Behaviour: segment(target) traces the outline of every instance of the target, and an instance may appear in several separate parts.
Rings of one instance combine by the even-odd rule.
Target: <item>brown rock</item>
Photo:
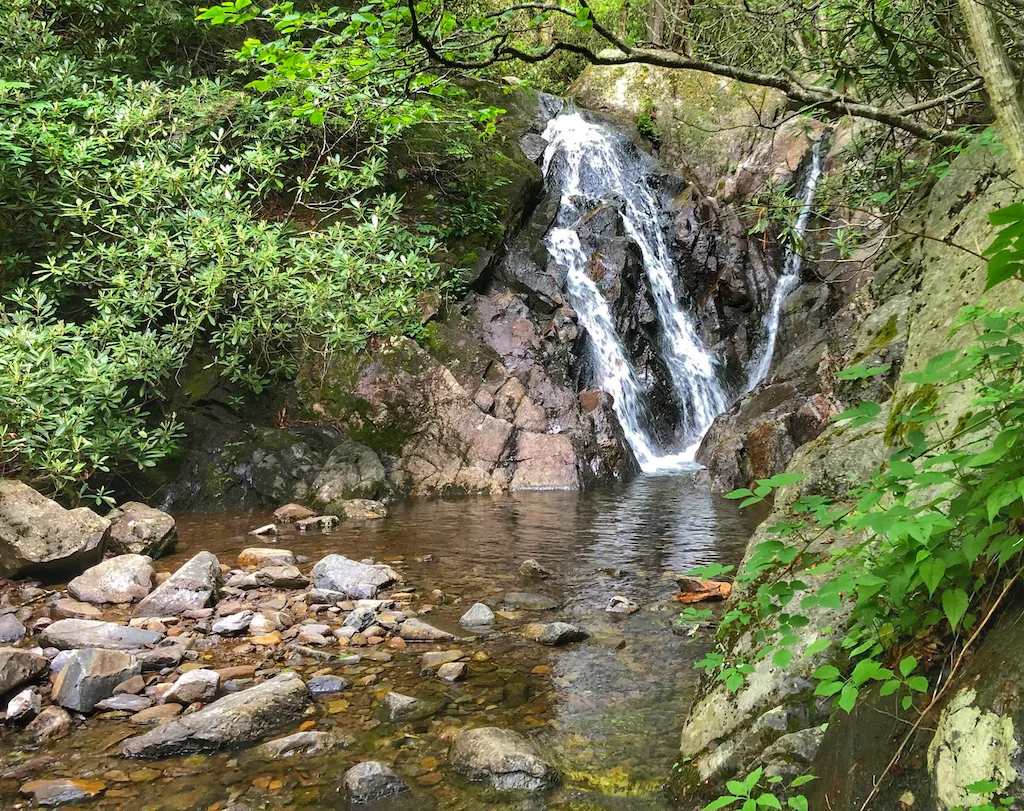
[[[317,512],[299,504],[292,503],[281,506],[274,512],[274,519],[276,523],[293,523],[305,519],[315,517]]]

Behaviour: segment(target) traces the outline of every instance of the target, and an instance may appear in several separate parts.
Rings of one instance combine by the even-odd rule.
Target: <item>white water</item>
[[[764,319],[765,341],[751,362],[747,389],[748,393],[769,374],[777,340],[782,306],[786,298],[799,284],[806,233],[819,179],[822,172],[822,138],[813,143],[810,164],[804,182],[801,199],[801,208],[794,226],[795,237],[786,250],[782,271],[779,276],[770,304]]]
[[[562,197],[557,226],[546,239],[551,257],[568,268],[567,293],[591,339],[600,387],[613,395],[616,413],[643,471],[652,472],[691,467],[699,442],[715,417],[726,408],[727,401],[717,376],[717,362],[704,345],[689,314],[680,306],[673,283],[674,269],[662,230],[658,203],[647,182],[647,165],[637,156],[629,155],[623,136],[601,125],[588,122],[577,113],[559,115],[550,121],[543,137],[549,142],[544,157],[544,174],[548,176],[555,156],[564,156],[565,168],[560,178],[548,177],[548,182],[561,182]],[[621,213],[626,233],[639,247],[664,338],[661,351],[682,409],[683,449],[658,453],[646,429],[642,389],[615,328],[608,303],[585,271],[588,259],[573,228],[588,210],[583,204],[617,198],[623,202]]]

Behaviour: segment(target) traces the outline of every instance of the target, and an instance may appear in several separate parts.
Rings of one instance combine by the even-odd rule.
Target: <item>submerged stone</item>
[[[451,745],[449,759],[454,769],[471,780],[486,782],[499,789],[511,790],[540,791],[554,785],[558,778],[557,773],[551,765],[543,760],[532,743],[518,733],[500,728],[489,727],[470,730],[458,734]]]
[[[345,773],[342,782],[351,803],[359,805],[374,802],[409,791],[409,786],[386,765],[377,761],[366,761],[351,768]]]

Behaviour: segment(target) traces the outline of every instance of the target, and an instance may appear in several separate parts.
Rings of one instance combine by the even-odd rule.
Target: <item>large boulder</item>
[[[577,466],[577,456],[570,438],[562,434],[545,434],[522,431],[518,434],[516,455],[517,465],[511,484],[512,490],[549,489],[566,489],[573,490],[580,488],[580,477]]]
[[[159,643],[164,637],[163,633],[120,625],[116,623],[96,620],[74,619],[63,619],[52,623],[41,633],[42,644],[64,650],[73,650],[91,648],[114,650],[135,650]]]
[[[108,547],[118,554],[141,554],[156,559],[173,551],[177,543],[178,537],[174,519],[167,513],[138,502],[128,502],[106,514],[111,523],[111,527]]]
[[[344,593],[353,599],[367,599],[375,597],[379,590],[400,580],[400,575],[388,566],[380,564],[365,564],[333,553],[322,559],[313,567],[312,576],[316,588]]]
[[[142,735],[129,739],[121,750],[124,757],[155,758],[204,751],[213,751],[252,744],[274,730],[301,720],[312,699],[305,682],[296,673],[286,672],[256,686],[226,696],[197,711],[166,723]]]
[[[85,507],[67,510],[23,483],[12,480],[0,480],[0,577],[19,577],[30,576],[50,579],[85,568],[102,560],[110,529],[110,521]]]
[[[141,672],[141,666],[134,656],[115,650],[86,649],[73,651],[58,675],[52,690],[52,698],[59,705],[73,711],[87,713],[92,712],[98,703],[112,696],[116,686]]]
[[[382,494],[387,486],[385,470],[380,460],[372,450],[352,440],[344,440],[332,451],[313,483],[313,500],[331,513],[344,512],[339,505],[348,499],[373,499]]]
[[[537,791],[545,789],[557,782],[558,776],[554,768],[541,757],[535,747],[520,734],[510,730],[488,727],[466,731],[456,735],[449,752],[449,759],[454,769],[472,780],[487,782],[500,790],[516,790]]]
[[[35,679],[47,671],[48,665],[46,658],[24,649],[5,647],[0,647],[0,697]]]
[[[152,589],[154,572],[151,557],[138,554],[124,554],[104,561],[88,569],[68,583],[68,590],[73,597],[86,603],[99,604],[111,603],[116,604],[135,602],[148,595]]]
[[[212,553],[204,551],[199,553],[182,566],[164,582],[138,604],[135,612],[137,616],[163,616],[178,615],[188,610],[204,608],[216,600],[221,581],[221,573],[219,561]]]

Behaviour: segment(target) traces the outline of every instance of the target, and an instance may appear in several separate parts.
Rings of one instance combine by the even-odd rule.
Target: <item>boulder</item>
[[[34,780],[27,782],[21,786],[20,793],[27,796],[31,796],[36,804],[40,806],[55,806],[73,803],[81,803],[89,800],[101,794],[106,789],[106,784],[101,781],[93,780],[61,778],[63,779]]]
[[[65,619],[69,618],[82,619],[92,619],[97,620],[102,618],[103,614],[102,610],[90,604],[69,598],[61,598],[55,602],[51,608],[51,616],[56,619]]]
[[[537,638],[538,642],[546,645],[557,646],[578,642],[587,639],[589,635],[587,631],[572,624],[561,622],[548,623]]]
[[[156,559],[172,552],[177,544],[178,538],[175,521],[169,514],[138,502],[128,502],[108,513],[106,518],[111,521],[110,537],[107,545],[117,554],[137,554]]]
[[[351,768],[344,774],[342,782],[350,802],[355,805],[370,803],[398,795],[409,790],[408,785],[387,766],[377,761],[366,761]]]
[[[279,524],[292,523],[305,519],[315,517],[317,512],[299,504],[291,503],[279,507],[274,513],[274,521]]]
[[[350,499],[373,499],[386,490],[387,483],[385,470],[380,460],[372,450],[352,440],[343,440],[330,454],[313,483],[313,498],[316,503],[335,511],[334,505]]]
[[[518,570],[518,574],[519,578],[525,581],[542,580],[548,579],[553,573],[534,559],[531,558],[523,561]]]
[[[287,549],[252,547],[241,550],[235,563],[242,569],[256,569],[272,565],[294,565],[296,561],[293,553]]]
[[[163,633],[120,625],[116,623],[93,620],[65,619],[51,623],[41,634],[41,644],[63,650],[71,650],[91,648],[114,650],[134,650],[159,643],[164,637]]]
[[[0,696],[8,693],[37,678],[47,671],[48,667],[47,659],[28,650],[8,647],[0,647]]]
[[[207,669],[195,669],[182,674],[178,678],[163,696],[164,703],[175,703],[187,706],[195,702],[209,702],[215,699],[220,685],[220,676],[215,670]]]
[[[335,515],[318,515],[313,517],[299,520],[297,526],[300,532],[306,532],[316,528],[322,531],[329,531],[339,523],[340,519]]]
[[[203,608],[215,601],[221,582],[221,573],[219,561],[212,553],[204,551],[199,553],[181,567],[139,603],[135,611],[136,616],[168,616],[179,615],[187,610]]]
[[[325,753],[343,745],[343,741],[330,732],[307,730],[269,741],[261,745],[254,751],[257,756],[270,760],[299,755],[309,756]]]
[[[559,608],[559,603],[553,599],[544,595],[527,592],[507,592],[503,598],[503,604],[512,609],[526,610],[530,611],[547,610],[551,610]]]
[[[116,650],[86,649],[73,651],[58,675],[52,690],[52,701],[67,709],[84,713],[91,713],[99,702],[113,695],[114,688],[132,676],[141,673],[141,667],[135,657]]]
[[[52,705],[43,709],[27,727],[27,731],[33,738],[38,743],[59,739],[68,733],[71,729],[72,719],[68,712],[59,706]]]
[[[68,591],[76,599],[83,602],[95,604],[117,604],[134,602],[148,595],[152,589],[154,571],[151,557],[138,554],[122,554],[104,561],[88,569],[68,583]]]
[[[316,588],[342,592],[352,599],[363,599],[375,597],[379,590],[400,580],[400,575],[388,566],[379,564],[370,565],[358,562],[337,554],[332,554],[322,559],[313,567],[312,576]]]
[[[494,625],[495,617],[494,613],[489,607],[482,603],[476,603],[467,611],[462,616],[459,621],[461,626],[469,628]]]
[[[197,711],[166,723],[144,734],[128,740],[121,751],[124,757],[153,758],[204,751],[212,751],[254,743],[273,730],[300,721],[311,702],[310,693],[302,679],[294,673],[286,672],[251,688],[225,696]]]
[[[500,790],[516,790],[537,791],[545,789],[557,782],[557,773],[551,765],[542,759],[534,746],[521,735],[513,731],[490,727],[465,731],[456,736],[449,751],[449,760],[454,769],[473,781],[487,782]]]
[[[9,701],[6,710],[6,722],[11,723],[27,723],[41,712],[41,698],[38,692],[32,688],[25,688]]]
[[[429,701],[391,691],[384,696],[384,705],[389,718],[393,722],[411,722],[426,719],[436,714],[443,707],[443,702],[437,700]]]
[[[235,574],[227,581],[226,585],[231,588],[246,590],[261,588],[274,588],[293,589],[302,588],[308,585],[309,581],[307,577],[303,575],[299,569],[291,565],[270,565],[252,572]]]
[[[4,644],[19,641],[24,638],[27,632],[25,625],[13,614],[4,614],[0,616],[0,644]]]
[[[398,634],[403,640],[417,642],[427,642],[451,640],[455,638],[454,634],[444,631],[416,618],[409,618],[404,621],[400,627]]]
[[[378,520],[388,516],[388,509],[382,502],[368,499],[351,499],[339,503],[334,507],[349,520]]]
[[[102,560],[110,529],[110,521],[83,507],[67,511],[57,503],[17,480],[0,480],[0,577],[27,577],[56,578],[63,574],[79,571]]]

